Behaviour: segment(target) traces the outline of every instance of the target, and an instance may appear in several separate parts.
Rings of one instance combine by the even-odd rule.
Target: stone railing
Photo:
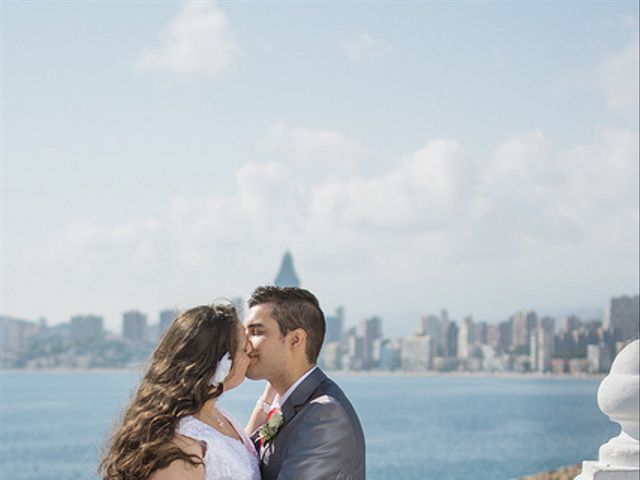
[[[609,374],[602,382],[598,390],[598,406],[614,422],[620,424],[622,429],[620,435],[611,439],[599,448],[599,461],[583,461],[582,472],[575,480],[638,480],[640,476],[640,435],[639,428],[640,412],[640,342],[636,340],[624,348],[616,357]]]

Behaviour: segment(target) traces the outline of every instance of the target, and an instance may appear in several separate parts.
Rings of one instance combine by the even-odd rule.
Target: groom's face
[[[281,334],[277,321],[271,316],[272,304],[260,304],[249,309],[245,324],[248,339],[253,348],[251,359],[246,376],[252,380],[265,379],[269,380],[281,376],[287,367],[287,355],[284,338]]]

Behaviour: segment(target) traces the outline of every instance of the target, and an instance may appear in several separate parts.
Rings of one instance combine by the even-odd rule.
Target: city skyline
[[[581,318],[574,314],[558,319],[527,309],[516,311],[505,320],[494,322],[475,320],[471,314],[457,321],[446,309],[421,316],[410,331],[385,331],[383,318],[376,315],[347,323],[344,305],[337,307],[333,313],[325,311],[326,333],[318,364],[330,370],[364,371],[447,372],[453,371],[528,372],[585,374],[607,372],[618,351],[640,334],[640,295],[610,297],[604,309],[604,318]],[[103,317],[93,314],[75,315],[67,322],[49,328],[44,318],[36,322],[0,315],[0,359],[3,366],[22,368],[59,368],[134,367],[148,355],[180,312],[177,308],[159,311],[156,322],[145,313],[135,309],[122,312],[121,331],[119,335],[105,328]],[[291,252],[286,250],[273,283],[279,287],[301,287],[301,281]],[[245,311],[244,299],[237,297],[229,300],[235,305],[241,320]]]
[[[348,314],[348,309],[346,305],[340,305],[332,310],[323,309],[328,328],[330,324],[338,319],[341,329],[356,328],[366,321],[372,319],[386,320],[385,336],[391,338],[414,334],[424,328],[431,318],[444,316],[453,323],[462,324],[468,320],[478,323],[485,323],[493,326],[517,318],[521,315],[533,314],[538,318],[548,318],[560,321],[569,321],[572,317],[584,322],[597,321],[607,325],[609,321],[608,314],[611,308],[611,301],[615,299],[636,299],[639,293],[610,296],[608,302],[596,311],[586,312],[579,309],[569,310],[559,315],[554,314],[533,308],[523,307],[491,319],[477,317],[471,312],[464,315],[452,315],[448,308],[443,308],[438,312],[421,312],[395,328],[389,329],[389,321],[393,322],[393,316],[390,321],[388,316],[377,313],[357,316]],[[134,322],[142,321],[148,327],[164,329],[176,315],[196,305],[192,305],[184,308],[167,307],[149,311],[136,308],[129,308],[121,312],[116,322],[107,322],[105,315],[92,311],[74,313],[71,317],[55,322],[50,322],[46,316],[35,318],[29,318],[0,313],[0,317],[39,324],[43,324],[52,327],[68,324],[73,325],[75,319],[88,319],[92,321],[100,319],[101,327],[105,332],[126,337],[126,325],[130,318],[135,318]],[[215,301],[227,301],[235,304],[242,321],[243,312],[247,307],[245,298],[237,296],[232,298],[219,298]],[[559,322],[554,328],[559,331],[562,327]]]
[[[256,285],[272,283],[282,252],[292,250],[302,285],[316,293],[326,312],[344,304],[349,323],[380,314],[391,329],[403,330],[415,317],[447,307],[453,316],[498,320],[525,307],[549,314],[602,308],[610,297],[639,292],[638,121],[638,2],[465,3],[361,4],[201,2],[7,2],[2,2],[1,314],[61,323],[79,313],[99,313],[111,329],[118,326],[122,312],[133,308],[150,313],[166,308],[183,309],[220,298],[247,297]]]
[[[618,352],[631,341],[636,340],[640,332],[640,295],[610,298],[604,320],[583,320],[573,315],[558,321],[530,310],[515,312],[508,320],[492,324],[466,317],[458,323],[445,309],[438,315],[423,315],[413,333],[393,338],[384,332],[384,320],[377,316],[361,319],[355,327],[345,325],[343,307],[326,317],[326,336],[317,365],[330,370],[408,372],[532,372],[564,374],[606,373]],[[75,315],[69,322],[49,328],[43,321],[37,323],[0,316],[0,362],[3,367],[32,369],[53,368],[139,368],[179,312],[166,310],[159,313],[159,323],[150,323],[146,314],[138,311],[127,311],[122,314],[122,333],[118,336],[105,331],[102,317],[94,315]],[[282,273],[288,271],[293,282],[298,283],[290,256],[286,254],[278,279],[288,284]]]
[[[77,317],[101,318],[104,323],[104,331],[124,334],[126,319],[128,315],[143,316],[150,326],[167,325],[167,312],[181,312],[195,305],[189,305],[181,308],[177,306],[158,308],[152,311],[142,310],[134,306],[130,306],[121,312],[117,319],[112,319],[108,321],[105,315],[94,311],[76,312],[66,319],[58,319],[52,322],[45,315],[37,318],[25,318],[0,312],[2,316],[33,322],[39,322],[44,321],[51,326],[69,323],[73,324],[73,319]],[[387,319],[387,326],[391,325],[389,337],[398,337],[411,333],[409,330],[433,315],[436,311],[407,313],[395,312],[384,314],[375,311],[364,315],[354,314],[349,311],[348,304],[343,304],[335,307],[335,312],[339,312],[340,322],[345,327],[357,327],[365,318],[378,318]],[[474,316],[473,312],[467,312],[462,315],[452,314],[450,309],[443,307],[437,311],[441,314],[445,313],[453,322],[462,322],[467,318],[491,324],[497,324],[523,312],[537,312],[543,317],[561,318],[575,316],[586,321],[595,320],[606,322],[608,304],[604,306],[588,309],[580,308],[568,309],[563,312],[551,312],[528,307],[520,307],[511,312],[489,319]],[[295,268],[294,257],[290,251],[286,250],[283,256],[277,273],[272,281],[266,283],[282,286],[306,287],[300,283],[300,277]],[[241,317],[245,310],[247,297],[235,296],[231,297],[217,297],[214,301],[229,301],[235,304]],[[335,314],[320,303],[329,324],[335,318]],[[639,294],[625,293],[621,297],[633,297]]]

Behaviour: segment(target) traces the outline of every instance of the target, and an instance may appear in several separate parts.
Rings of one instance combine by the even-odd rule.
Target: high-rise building
[[[447,320],[444,325],[445,348],[444,357],[457,358],[458,354],[458,328],[456,322]]]
[[[342,355],[341,346],[339,342],[332,341],[324,344],[321,357],[322,366],[328,370],[342,370]]]
[[[589,345],[587,347],[588,371],[591,373],[608,373],[610,369],[612,360],[611,359],[611,352],[609,346],[604,342],[600,342],[599,344]]]
[[[292,254],[288,251],[284,254],[279,271],[274,281],[274,285],[281,287],[300,287],[300,281],[298,276],[295,271]]]
[[[443,322],[439,316],[433,315],[427,315],[422,317],[420,323],[417,334],[422,335],[428,335],[432,337],[436,351],[441,354],[444,350],[444,341]]]
[[[123,313],[123,337],[134,342],[143,342],[146,338],[146,333],[147,319],[146,315],[138,311],[131,310]]]
[[[563,318],[561,324],[562,332],[569,333],[577,329],[581,326],[582,322],[576,315],[570,315]]]
[[[103,319],[101,316],[93,315],[78,315],[71,318],[71,337],[73,341],[80,343],[89,343],[102,340],[104,335],[103,324]]]
[[[163,334],[176,317],[180,314],[176,309],[164,309],[159,314],[159,334]]]
[[[474,342],[474,325],[471,317],[465,317],[459,329],[458,334],[458,353],[457,357],[462,360],[463,359],[468,359],[470,356],[471,348]]]
[[[360,370],[364,367],[363,354],[363,349],[364,339],[357,334],[357,329],[353,327],[346,332],[347,340],[347,352],[349,365],[349,369],[354,370]]]
[[[481,321],[474,324],[474,342],[478,345],[484,345],[488,344],[489,326],[488,322]]]
[[[40,328],[34,323],[29,321],[6,316],[0,316],[0,357],[8,353],[15,354],[19,354],[27,349],[29,338],[39,332]]]
[[[640,303],[638,295],[632,296],[625,296],[611,298],[608,306],[605,311],[604,328],[613,330],[616,341],[627,342],[639,338],[640,322]]]
[[[418,371],[431,370],[433,367],[433,361],[434,355],[433,342],[430,336],[426,335],[415,335],[402,338],[400,343],[401,347],[400,351],[401,365],[403,370],[412,371]]]
[[[554,323],[548,317],[544,317],[530,335],[530,359],[531,367],[532,371],[547,372],[551,371],[554,352]]]
[[[512,342],[511,347],[515,350],[523,350],[522,353],[527,352],[530,346],[530,341],[531,333],[537,325],[537,314],[533,311],[523,310],[525,311],[520,311],[511,317],[512,333]]]
[[[510,348],[512,344],[512,325],[510,321],[504,321],[500,323],[500,346],[499,350],[502,352],[507,352]]]
[[[341,342],[343,337],[344,329],[344,308],[341,306],[336,309],[336,310],[334,315],[328,315],[325,317],[326,325],[325,343],[334,342]]]
[[[374,343],[376,339],[382,338],[382,321],[380,317],[374,316],[360,321],[359,328],[359,335],[363,340],[363,353],[362,351],[363,368],[367,369],[375,367],[374,356]]]
[[[501,329],[499,323],[492,323],[487,325],[487,339],[486,343],[493,348],[494,352],[501,352]]]
[[[395,340],[387,340],[381,340],[379,367],[382,370],[390,371],[397,370],[401,365],[401,347],[399,342]]]

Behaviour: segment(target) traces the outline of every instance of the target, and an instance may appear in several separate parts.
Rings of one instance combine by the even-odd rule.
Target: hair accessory
[[[209,385],[217,387],[222,383],[229,374],[232,367],[232,361],[229,353],[227,352],[218,362],[215,373],[209,381]]]

